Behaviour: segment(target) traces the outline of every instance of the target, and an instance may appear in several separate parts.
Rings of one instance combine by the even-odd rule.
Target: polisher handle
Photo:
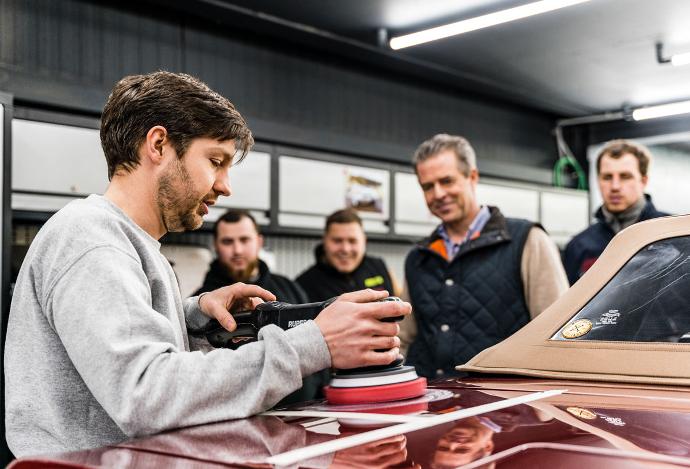
[[[274,324],[285,330],[291,329],[306,321],[315,319],[321,311],[334,302],[338,297],[334,297],[324,301],[301,304],[294,304],[276,301],[261,303],[253,310],[241,311],[233,313],[233,317],[237,325],[237,329],[231,332],[226,330],[216,321],[212,321],[208,327],[199,332],[189,331],[193,335],[205,336],[211,345],[218,348],[230,348],[234,349],[245,343],[256,340],[260,329],[270,324]],[[402,320],[404,316],[382,318],[383,322],[397,322]],[[379,301],[402,301],[396,297],[388,297]]]
[[[239,311],[232,314],[238,328],[231,332],[226,330],[215,320],[210,323],[208,327],[198,333],[190,332],[194,335],[205,336],[211,345],[217,348],[228,348],[235,349],[246,343],[255,341],[258,337],[258,330],[272,323],[285,330],[295,327],[300,324],[311,319],[315,319],[321,311],[337,299],[335,297],[322,302],[299,304],[294,304],[276,301],[262,303],[256,306],[255,310]]]

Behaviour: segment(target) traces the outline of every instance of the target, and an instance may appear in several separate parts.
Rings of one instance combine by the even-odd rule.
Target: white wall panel
[[[241,163],[229,169],[229,174],[231,189],[231,197],[225,197],[221,196],[218,200],[217,205],[221,207],[232,207],[249,208],[259,210],[268,210],[270,207],[270,187],[271,183],[270,164],[270,156],[268,153],[251,151]]]
[[[108,185],[106,161],[101,148],[98,130],[18,119],[12,119],[12,190],[18,190],[72,194],[102,194]]]
[[[348,188],[348,176],[354,174],[368,174],[380,182],[381,212],[358,211],[359,215],[363,218],[384,220],[388,218],[389,209],[390,189],[389,172],[373,168],[341,164],[288,156],[279,156],[280,184],[279,197],[280,203],[279,208],[280,212],[288,212],[326,216],[335,211],[346,207]]]
[[[539,190],[535,188],[512,187],[505,185],[499,185],[487,183],[478,183],[476,192],[479,203],[483,205],[490,205],[499,207],[502,213],[508,217],[523,218],[532,221],[539,221]]]
[[[564,193],[552,192],[541,192],[541,223],[555,242],[560,246],[564,246],[570,238],[581,231],[587,228],[589,224],[589,206],[588,193],[584,191],[570,191]]]
[[[394,177],[395,179],[395,197],[396,201],[395,214],[396,221],[421,223],[435,225],[440,221],[430,213],[426,205],[423,192],[418,182],[416,175],[410,173],[396,172]]]
[[[71,201],[76,199],[78,197],[61,196],[45,195],[27,194],[13,193],[11,196],[11,206],[13,210],[20,210],[52,213],[61,209]]]

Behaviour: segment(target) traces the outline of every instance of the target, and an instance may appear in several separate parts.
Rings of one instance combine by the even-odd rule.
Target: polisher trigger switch
[[[405,316],[400,316],[390,317],[386,317],[381,319],[382,322],[399,322],[403,320]],[[398,297],[392,296],[390,296],[386,298],[377,301],[382,302],[391,302],[389,301],[401,302],[402,300]]]

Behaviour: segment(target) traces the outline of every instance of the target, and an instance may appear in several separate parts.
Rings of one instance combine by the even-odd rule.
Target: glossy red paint
[[[690,389],[681,387],[628,385],[511,378],[468,378],[431,383],[429,391],[430,401],[407,406],[375,407],[370,411],[397,414],[401,408],[421,413],[443,413],[549,389],[568,389],[567,393],[550,399],[517,406],[360,446],[299,463],[300,467],[362,468],[405,467],[490,467],[511,468],[538,467],[570,468],[595,467],[618,468],[660,466],[667,467],[690,467]],[[279,453],[370,430],[378,425],[353,419],[338,421],[311,417],[297,418],[293,417],[257,416],[251,418],[181,429],[98,449],[17,460],[10,466],[14,469],[41,467],[267,467],[266,458]],[[312,403],[310,408],[322,409],[323,403]],[[330,407],[330,410],[356,410],[351,408]],[[292,406],[291,410],[304,409],[308,406]]]

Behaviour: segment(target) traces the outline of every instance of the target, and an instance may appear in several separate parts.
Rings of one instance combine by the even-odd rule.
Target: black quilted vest
[[[524,295],[521,273],[522,252],[530,229],[535,225],[527,220],[504,218],[497,208],[491,207],[491,217],[479,237],[466,243],[451,262],[428,246],[439,237],[435,234],[410,252],[405,263],[406,280],[415,316],[418,333],[408,352],[407,363],[415,366],[418,374],[428,377],[452,376],[458,374],[453,367],[464,363],[481,351],[505,339],[526,324],[530,318]]]

